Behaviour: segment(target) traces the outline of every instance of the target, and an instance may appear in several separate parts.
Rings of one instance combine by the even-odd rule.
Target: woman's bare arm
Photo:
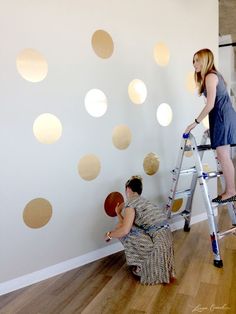
[[[112,238],[119,238],[124,236],[128,234],[132,227],[134,220],[135,216],[135,212],[134,208],[125,208],[123,220],[121,224],[115,229],[109,232],[109,236]]]

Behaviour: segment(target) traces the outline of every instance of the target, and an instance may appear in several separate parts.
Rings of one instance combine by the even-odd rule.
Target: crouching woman
[[[152,285],[162,283],[170,283],[175,276],[173,243],[172,240],[172,234],[169,225],[163,212],[157,206],[141,196],[142,190],[142,177],[134,176],[125,183],[126,202],[116,206],[116,211],[119,221],[115,229],[106,233],[105,238],[107,242],[113,238],[118,238],[124,246],[127,264],[132,267],[133,273],[140,277],[141,284]]]

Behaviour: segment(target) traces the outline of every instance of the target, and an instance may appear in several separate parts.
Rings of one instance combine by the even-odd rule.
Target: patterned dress
[[[236,113],[233,107],[223,78],[220,73],[216,72],[218,78],[218,82],[216,90],[216,96],[214,105],[213,109],[209,113],[209,118],[211,146],[214,149],[219,146],[227,145],[236,146]],[[207,98],[207,93],[205,88],[204,94]]]
[[[135,209],[135,215],[134,224],[128,235],[124,236],[120,240],[124,246],[127,264],[130,266],[138,266],[140,269],[140,283],[150,285],[162,283],[169,283],[171,278],[175,276],[174,261],[174,256],[172,238],[170,228],[166,220],[166,217],[160,209],[155,205],[141,196],[138,196],[129,200],[125,204],[125,208],[130,207]]]

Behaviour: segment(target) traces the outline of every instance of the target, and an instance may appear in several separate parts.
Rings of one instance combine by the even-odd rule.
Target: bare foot
[[[231,192],[231,194],[225,193],[224,192],[221,196],[221,200],[223,201],[232,197],[236,195],[236,191],[235,193],[232,194]]]

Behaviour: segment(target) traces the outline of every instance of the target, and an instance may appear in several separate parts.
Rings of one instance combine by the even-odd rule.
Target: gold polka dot
[[[98,30],[93,34],[92,39],[92,46],[96,54],[101,58],[108,58],[112,55],[114,47],[113,41],[111,37],[106,31],[102,30]]]
[[[165,103],[163,103],[159,105],[156,112],[156,116],[157,120],[161,126],[168,126],[172,121],[173,113],[171,108],[169,104]]]
[[[203,171],[206,172],[210,172],[211,171],[210,167],[208,163],[205,163],[201,166],[203,166]]]
[[[101,90],[97,89],[92,89],[88,91],[85,97],[85,107],[88,113],[92,116],[98,118],[96,117],[100,117],[104,115],[107,109],[107,100],[106,96]]]
[[[206,129],[209,129],[209,121],[208,114],[201,122]]]
[[[157,43],[154,48],[153,53],[155,62],[159,65],[162,66],[167,66],[169,62],[170,57],[170,53],[169,49],[166,45],[165,43]]]
[[[130,144],[132,136],[130,129],[125,125],[118,125],[113,129],[112,140],[115,147],[122,150],[122,149],[126,149]]]
[[[62,131],[62,126],[60,120],[55,116],[49,113],[44,113],[46,114],[42,114],[34,121],[33,128],[33,132],[35,136],[38,141],[44,144],[51,144],[55,142],[61,137]]]
[[[16,62],[17,69],[20,75],[26,80],[32,82],[39,82],[43,80],[47,75],[48,71],[48,67],[47,62],[42,54],[37,51],[33,49],[27,48],[20,52],[17,57]]]
[[[151,152],[152,153],[146,154],[148,155],[144,158],[143,165],[144,171],[149,175],[153,175],[159,170],[160,162],[159,158],[156,154]]]
[[[181,207],[183,203],[183,199],[176,199],[176,201],[175,199],[173,203],[172,210],[173,212],[177,212]]]
[[[128,91],[129,97],[134,104],[139,104],[137,105],[144,103],[145,100],[147,96],[147,90],[146,86],[143,81],[142,81],[138,79],[135,79],[131,81],[128,87]]]
[[[23,213],[23,219],[26,225],[31,228],[40,228],[44,226],[48,223],[51,218],[52,214],[52,207],[49,201],[45,199],[41,198],[37,198],[32,200],[25,206]]]
[[[186,88],[190,93],[194,94],[194,93],[196,89],[196,84],[194,78],[194,72],[192,71],[188,73],[186,79]]]
[[[193,155],[193,153],[191,149],[191,145],[192,145],[190,140],[187,140],[186,145],[187,146],[189,150],[185,151],[184,153],[185,157],[192,157]]]
[[[94,179],[99,175],[101,167],[100,162],[97,156],[90,154],[83,156],[80,160],[78,166],[78,171],[80,176],[85,180],[89,181]]]

